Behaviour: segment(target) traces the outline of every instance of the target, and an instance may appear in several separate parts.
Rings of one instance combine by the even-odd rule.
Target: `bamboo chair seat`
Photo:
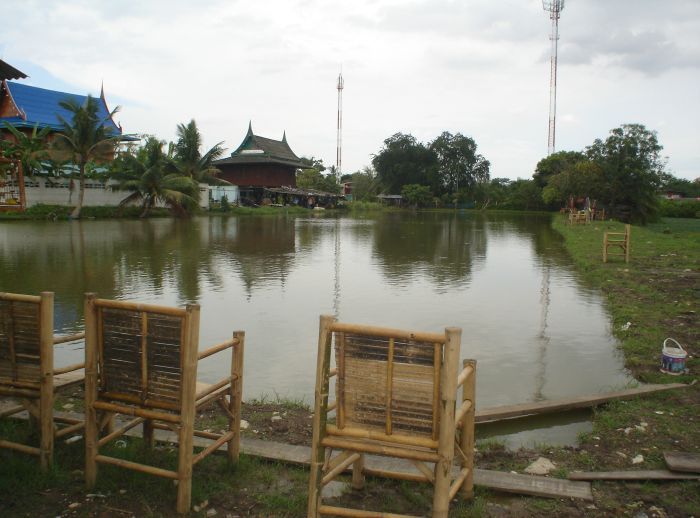
[[[630,247],[631,225],[627,224],[626,223],[624,232],[611,232],[607,231],[604,233],[603,252],[603,260],[605,264],[610,256],[620,256],[625,258],[625,262],[628,263],[630,254]],[[609,250],[611,247],[614,251],[612,252]]]
[[[32,422],[38,425],[39,439],[38,447],[12,441],[0,439],[0,447],[38,456],[42,470],[47,470],[53,462],[54,440],[79,431],[84,425],[82,420],[70,418],[55,418],[53,414],[54,397],[57,393],[83,383],[84,377],[78,373],[83,367],[82,363],[54,369],[53,349],[55,345],[84,338],[84,333],[63,337],[54,337],[53,292],[43,292],[38,296],[7,293],[0,293],[0,396],[20,400],[21,404],[9,406],[0,412],[0,418],[9,417],[27,411]]]
[[[398,330],[339,323],[332,317],[322,316],[320,325],[308,516],[313,517],[323,515],[364,516],[367,512],[324,505],[321,500],[321,488],[352,464],[353,486],[360,489],[364,482],[364,454],[388,456],[412,461],[422,474],[408,478],[434,483],[433,516],[446,517],[450,501],[458,492],[469,499],[473,494],[474,394],[475,361],[465,361],[462,373],[458,375],[461,329],[450,328],[443,333],[414,333]],[[457,438],[462,470],[456,480],[450,479]],[[335,378],[335,402],[329,404],[328,392],[331,378]],[[463,388],[463,404],[455,415],[458,386]],[[388,471],[380,474],[390,477],[405,478],[401,473]],[[331,370],[331,349],[334,349],[336,366]],[[335,411],[335,424],[328,423],[328,414]],[[336,457],[326,451],[342,451]],[[425,463],[434,465],[432,470]]]
[[[86,482],[91,489],[96,482],[98,463],[111,464],[172,479],[178,481],[177,512],[182,514],[190,511],[192,467],[205,457],[226,444],[230,462],[238,462],[240,446],[240,421],[244,335],[242,331],[234,331],[232,339],[203,351],[198,352],[199,318],[199,305],[189,305],[184,309],[101,299],[87,293],[85,305],[86,333]],[[154,446],[154,429],[172,430],[178,434],[178,470],[166,470],[143,464],[99,454],[99,448],[139,425],[143,425],[143,437],[147,447]],[[196,382],[198,360],[232,349],[230,374],[214,384]],[[228,418],[228,430],[220,434],[194,430],[195,409],[216,402]],[[213,443],[197,455],[193,453],[193,435],[211,439]],[[113,429],[113,418],[119,414],[134,417],[117,431]]]

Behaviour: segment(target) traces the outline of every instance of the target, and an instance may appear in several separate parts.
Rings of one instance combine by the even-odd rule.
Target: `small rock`
[[[115,446],[119,448],[126,448],[127,445],[126,441],[122,440],[119,440],[115,442]]]
[[[539,458],[528,466],[524,471],[529,474],[540,475],[545,475],[557,467],[548,459],[543,457],[539,457]]]
[[[79,507],[80,507],[81,504],[78,502],[73,502],[75,503],[71,503],[68,507],[70,509],[75,509]]]
[[[662,411],[655,411],[656,414],[660,415],[664,415],[664,412]]]
[[[348,491],[349,487],[350,487],[348,483],[337,481],[330,481],[327,485],[323,487],[322,494],[323,498],[336,498],[341,496]]]
[[[74,408],[74,404],[70,403],[67,403],[63,405],[62,408],[66,410],[69,410]]]
[[[123,495],[127,493],[127,490],[123,489],[120,489],[119,492],[120,495]]]
[[[633,429],[632,427],[628,427],[623,430],[626,435],[628,435]]]
[[[629,330],[632,324],[631,322],[627,322],[627,323],[621,326],[621,330],[624,331],[625,331]]]
[[[627,455],[625,453],[617,451],[616,454],[621,457],[626,459],[627,457]]]
[[[639,454],[632,459],[632,463],[633,465],[640,464],[643,462],[644,462],[644,457],[640,454]]]
[[[646,427],[639,425],[635,425],[635,429],[638,431],[643,433],[646,432]]]
[[[209,502],[207,501],[209,500],[205,500],[198,505],[193,506],[193,510],[196,512],[199,512],[207,507]]]
[[[106,496],[102,494],[93,494],[91,493],[86,495],[86,498],[90,499],[93,498],[106,498]]]
[[[206,514],[207,517],[212,517],[217,515],[217,513],[216,509],[212,508],[213,509],[209,509]]]
[[[598,436],[593,436],[593,439],[599,441],[600,439],[600,437]]]
[[[242,430],[246,430],[249,428],[250,424],[247,420],[241,419],[240,424],[240,429]]]
[[[634,518],[649,518],[647,514],[643,511],[640,511],[634,515]]]
[[[72,444],[72,443],[80,441],[83,437],[82,435],[76,435],[65,440],[64,443],[67,444]]]
[[[271,417],[271,421],[274,422],[281,421],[282,419],[282,417],[278,415],[274,415]]]

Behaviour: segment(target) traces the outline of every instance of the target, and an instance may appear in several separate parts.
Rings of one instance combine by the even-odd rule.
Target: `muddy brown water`
[[[56,332],[67,333],[82,329],[83,293],[93,290],[101,297],[173,305],[198,302],[202,309],[200,347],[226,340],[234,329],[246,330],[244,398],[286,396],[312,404],[319,314],[335,314],[343,321],[433,331],[449,326],[463,327],[462,356],[478,359],[477,389],[478,407],[486,407],[604,392],[621,387],[631,381],[623,369],[601,294],[582,284],[547,216],[484,215],[467,213],[385,213],[369,217],[312,213],[307,216],[196,217],[190,220],[157,219],[142,221],[0,222],[0,291],[31,293],[48,290],[56,292]],[[514,423],[484,427],[480,434],[504,439],[512,445],[540,442],[563,444],[574,442],[577,434],[590,428],[585,412],[566,416],[531,419],[513,428]],[[227,364],[213,357],[200,363],[199,379],[213,382],[223,374]],[[82,343],[57,347],[56,363],[63,366],[83,359]]]

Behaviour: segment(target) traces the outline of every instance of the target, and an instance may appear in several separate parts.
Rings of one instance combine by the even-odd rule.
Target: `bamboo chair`
[[[85,396],[86,418],[86,482],[89,489],[96,484],[98,463],[114,465],[178,481],[177,512],[183,514],[189,511],[191,500],[192,467],[226,443],[229,461],[237,462],[239,458],[244,339],[244,331],[234,331],[232,339],[201,352],[198,347],[200,309],[198,305],[187,305],[185,309],[100,299],[94,294],[86,294],[85,307],[86,337],[86,383]],[[143,423],[143,438],[147,446],[153,446],[155,429],[171,430],[178,435],[178,470],[168,470],[100,454],[99,448]],[[196,382],[197,361],[230,348],[233,349],[229,376],[212,385],[201,385]],[[221,434],[194,430],[196,409],[215,401],[228,417],[228,430]],[[214,441],[197,455],[192,452],[194,435]],[[133,417],[117,430],[113,429],[113,418],[119,414]],[[99,439],[101,431],[107,434]]]
[[[630,224],[625,224],[625,232],[610,232],[606,231],[604,234],[603,253],[603,260],[606,264],[610,255],[619,256],[624,256],[626,263],[629,263],[631,226]],[[612,247],[621,249],[618,253],[611,253],[607,250]]]
[[[84,333],[61,337],[53,337],[54,318],[53,307],[54,293],[42,292],[39,296],[5,293],[0,293],[0,395],[20,400],[21,404],[11,406],[0,412],[0,418],[12,416],[26,410],[33,424],[38,427],[39,447],[0,439],[0,447],[38,456],[42,470],[46,471],[52,465],[55,440],[78,431],[85,425],[80,419],[53,416],[53,404],[56,393],[83,383],[83,375],[59,376],[83,369],[83,363],[54,369],[53,349],[55,345],[84,338]]]
[[[397,330],[339,323],[332,316],[322,316],[320,320],[311,467],[309,487],[308,516],[332,515],[345,516],[391,516],[379,513],[323,505],[321,488],[352,465],[352,486],[357,489],[363,488],[365,474],[428,482],[434,485],[432,517],[447,517],[450,500],[459,493],[467,499],[473,496],[474,405],[476,361],[466,360],[459,374],[461,328],[447,328],[444,333],[415,333]],[[411,473],[371,469],[365,466],[365,453],[410,460],[419,471]],[[461,468],[456,478],[451,479],[456,441]],[[335,377],[336,400],[329,405],[329,379]],[[455,415],[457,390],[461,385],[463,402]],[[336,368],[330,367],[332,342],[335,349]],[[328,414],[335,410],[335,424],[328,423]],[[333,450],[342,450],[338,455],[332,456]]]

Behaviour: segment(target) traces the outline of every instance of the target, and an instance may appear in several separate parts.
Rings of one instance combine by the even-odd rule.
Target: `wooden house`
[[[275,140],[254,134],[250,123],[248,130],[242,142],[230,157],[215,161],[214,165],[221,171],[219,178],[239,187],[241,197],[258,203],[264,196],[265,189],[283,187],[296,188],[296,170],[301,168],[308,167],[292,150],[286,140],[286,133],[281,140]]]

